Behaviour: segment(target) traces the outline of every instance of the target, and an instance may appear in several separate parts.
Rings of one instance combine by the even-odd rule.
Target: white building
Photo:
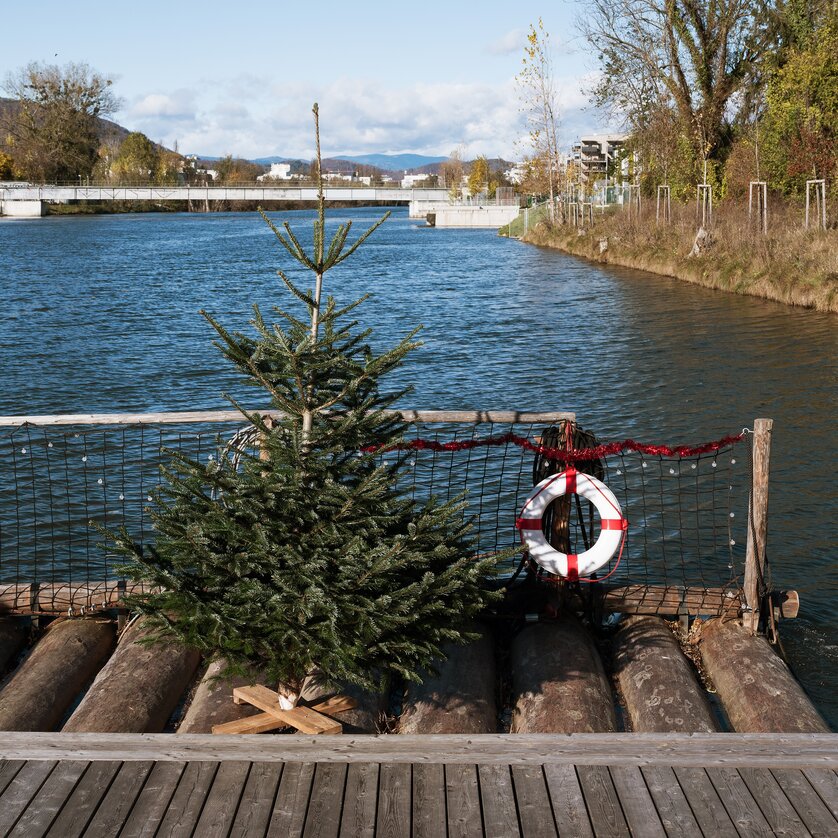
[[[594,182],[605,178],[607,173],[611,178],[616,174],[612,164],[617,154],[623,147],[627,138],[627,134],[593,134],[582,136],[573,147],[573,158],[578,162],[580,169],[580,178],[583,183]],[[621,174],[628,175],[628,161],[623,159],[622,164],[623,170]]]
[[[418,174],[409,174],[405,173],[401,181],[401,188],[414,188],[416,185],[427,181],[430,176],[428,173]]]
[[[272,180],[290,180],[291,176],[290,172],[291,168],[290,164],[286,163],[272,163],[271,166],[270,171],[261,175],[257,176],[257,181]]]

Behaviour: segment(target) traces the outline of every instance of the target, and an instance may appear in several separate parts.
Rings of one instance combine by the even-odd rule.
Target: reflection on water
[[[353,259],[332,273],[329,290],[343,302],[369,290],[376,296],[357,312],[364,323],[375,325],[375,343],[385,347],[421,322],[425,344],[395,376],[392,387],[411,383],[415,392],[404,401],[412,407],[558,409],[576,410],[581,423],[606,439],[634,438],[649,442],[694,443],[734,433],[760,415],[774,418],[769,553],[775,586],[800,590],[804,617],[785,626],[785,643],[797,671],[833,725],[838,719],[838,652],[835,647],[838,566],[832,557],[836,536],[833,483],[835,394],[836,317],[719,293],[625,269],[608,269],[497,237],[490,231],[427,230],[408,220],[401,208]],[[19,219],[0,223],[0,291],[2,295],[0,409],[3,414],[196,409],[225,406],[222,390],[252,399],[210,344],[211,331],[196,311],[205,307],[231,328],[245,328],[252,302],[288,304],[274,270],[290,267],[262,221],[250,213]],[[359,230],[377,214],[375,210],[336,211],[333,221],[357,218]],[[312,213],[285,213],[303,238],[310,237]]]

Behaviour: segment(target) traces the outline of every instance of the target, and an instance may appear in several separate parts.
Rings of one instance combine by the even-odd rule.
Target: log
[[[737,621],[712,620],[702,627],[700,642],[701,655],[707,673],[714,683],[720,700],[734,731],[738,733],[814,733],[829,732],[829,728],[786,665],[762,636],[755,636],[750,633],[750,626],[744,627]]]
[[[384,728],[383,720],[387,710],[389,695],[389,689],[373,690],[366,690],[356,685],[350,684],[329,685],[321,676],[315,675],[307,678],[300,697],[305,704],[313,706],[335,695],[345,696],[356,701],[358,706],[334,715],[335,719],[342,723],[344,734],[373,734],[382,732]]]
[[[0,675],[3,674],[22,649],[26,640],[27,631],[21,619],[0,619]]]
[[[266,681],[255,672],[248,676],[222,680],[218,677],[225,665],[225,661],[212,661],[200,682],[178,728],[177,733],[206,734],[211,733],[213,726],[243,719],[258,714],[259,710],[251,705],[234,703],[232,692],[234,688],[254,684],[265,685]]]
[[[512,643],[512,676],[515,699],[511,733],[576,733],[611,732],[617,729],[615,710],[610,687],[601,660],[590,635],[576,619],[570,616],[563,616],[560,621],[530,625],[519,633]]]
[[[192,680],[200,660],[200,654],[174,640],[157,641],[152,644],[144,642],[153,631],[145,618],[141,618],[126,630],[112,657],[101,671],[82,701],[62,730],[68,732],[137,733],[162,731],[184,692]]]
[[[632,616],[623,620],[614,639],[614,670],[633,731],[639,733],[670,732],[689,733],[718,731],[705,692],[698,682],[691,665],[681,651],[678,641],[661,618],[649,616]]]
[[[426,673],[421,684],[409,684],[398,731],[402,734],[438,734],[495,733],[498,729],[498,716],[495,695],[495,669],[494,642],[490,631],[482,626],[473,626],[481,635],[479,639],[466,645],[447,644],[444,650],[447,659],[437,662],[438,674]]]
[[[106,661],[113,647],[116,629],[114,621],[98,618],[80,618],[54,621],[0,693],[0,730],[39,731],[52,731],[58,726],[80,692]]]

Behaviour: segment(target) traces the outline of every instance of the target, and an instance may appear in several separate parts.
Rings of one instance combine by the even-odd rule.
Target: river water
[[[359,319],[375,328],[374,342],[385,347],[421,322],[424,347],[410,356],[392,386],[409,383],[415,387],[409,406],[417,408],[571,410],[603,439],[632,438],[651,443],[696,443],[736,433],[762,415],[774,419],[768,552],[775,586],[798,589],[802,602],[801,618],[783,624],[783,639],[794,670],[833,727],[838,727],[838,580],[835,489],[836,317],[716,292],[632,270],[597,266],[562,254],[497,237],[493,231],[430,229],[408,219],[405,208],[399,209],[354,257],[328,276],[328,290],[344,303],[369,290],[375,296],[358,311]],[[0,221],[0,415],[226,408],[222,390],[248,396],[211,342],[210,328],[196,312],[205,307],[230,328],[246,330],[251,304],[288,304],[275,271],[294,267],[256,214],[151,214]],[[378,216],[376,209],[333,210],[329,223],[353,219],[359,231]],[[275,213],[310,241],[312,212]]]

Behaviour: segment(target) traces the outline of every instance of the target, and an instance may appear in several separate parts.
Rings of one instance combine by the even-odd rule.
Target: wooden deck
[[[711,734],[681,735],[637,734],[446,736],[235,736],[1,733],[0,738],[0,834],[14,836],[213,836],[500,836],[700,836],[838,836],[838,735]]]

